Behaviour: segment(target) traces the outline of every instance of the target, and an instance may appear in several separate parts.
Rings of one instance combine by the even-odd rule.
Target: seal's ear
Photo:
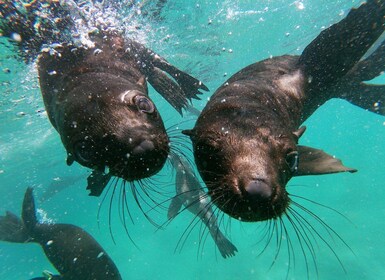
[[[144,87],[146,83],[146,81],[145,76],[141,76],[141,77],[137,82],[137,84]]]
[[[294,176],[313,175],[317,175],[334,173],[343,172],[355,172],[358,170],[344,166],[340,160],[328,154],[321,150],[309,147],[303,146],[298,146],[299,157],[299,161],[298,168]]]
[[[74,162],[75,161],[74,156],[70,153],[67,154],[66,164],[69,166],[71,166]]]
[[[195,130],[193,129],[189,130],[184,130],[181,132],[185,135],[189,136],[190,138],[195,136]]]
[[[293,134],[296,139],[297,143],[299,139],[302,136],[306,129],[306,126],[301,126],[298,130],[294,131]]]

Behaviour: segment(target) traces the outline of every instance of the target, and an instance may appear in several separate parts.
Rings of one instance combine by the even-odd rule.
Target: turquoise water
[[[124,279],[285,279],[290,266],[289,279],[380,279],[385,277],[385,247],[383,239],[385,228],[385,209],[383,205],[385,173],[385,117],[372,114],[341,100],[332,100],[319,109],[306,123],[308,128],[301,140],[301,144],[320,148],[342,159],[345,164],[360,171],[354,174],[341,174],[296,178],[288,183],[289,192],[315,201],[328,207],[296,199],[336,231],[348,246],[341,242],[335,234],[328,234],[313,217],[308,219],[321,236],[313,235],[316,269],[308,249],[305,259],[293,229],[288,226],[294,256],[289,263],[285,235],[280,254],[276,257],[275,240],[260,254],[267,241],[261,239],[265,230],[264,223],[243,223],[225,218],[222,227],[239,251],[234,258],[222,259],[211,238],[199,223],[193,228],[189,227],[194,217],[185,211],[162,229],[157,229],[143,215],[133,198],[129,196],[129,204],[134,223],[128,222],[129,232],[137,247],[129,240],[119,218],[117,196],[113,201],[112,229],[115,244],[110,235],[108,213],[111,193],[107,194],[106,201],[102,203],[103,198],[89,197],[85,187],[89,170],[78,165],[68,167],[65,162],[66,153],[55,130],[51,126],[44,112],[34,65],[24,65],[14,58],[15,53],[1,37],[0,54],[0,69],[10,69],[0,72],[0,213],[9,210],[19,215],[25,189],[29,186],[35,187],[35,195],[42,219],[81,226],[94,236],[116,263]],[[243,67],[272,55],[297,54],[326,26],[341,19],[351,7],[358,5],[360,1],[333,1],[307,0],[300,2],[282,1],[174,1],[168,0],[162,10],[160,18],[146,17],[135,12],[131,22],[121,22],[131,28],[130,34],[180,68],[202,80],[210,89],[194,106],[202,109],[210,95],[231,75]],[[26,279],[40,275],[43,270],[55,271],[37,244],[12,244],[2,242],[0,246],[0,279]],[[147,213],[160,224],[166,221],[168,201],[174,190],[172,168],[168,164],[153,180],[164,196],[152,195],[162,205]],[[187,114],[183,120],[152,88],[150,94],[155,101],[168,127],[181,122],[180,127],[191,128],[195,120]],[[59,188],[59,192],[47,197],[51,188]],[[339,261],[322,239],[326,240],[343,265]],[[372,82],[385,83],[384,76]],[[187,238],[182,235],[187,228],[189,234]],[[176,246],[182,237],[183,246]],[[98,224],[97,215],[100,204],[100,215]]]

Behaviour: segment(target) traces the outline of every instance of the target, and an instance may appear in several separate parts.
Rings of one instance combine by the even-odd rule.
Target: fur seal
[[[234,256],[238,250],[226,237],[221,231],[217,222],[217,219],[211,206],[212,204],[207,194],[205,193],[188,162],[184,159],[174,154],[171,157],[171,161],[176,171],[175,188],[176,186],[176,194],[171,201],[168,211],[168,219],[170,220],[176,217],[183,204],[187,210],[201,219],[209,231],[211,236],[213,239],[223,258],[226,258]]]
[[[20,35],[20,41],[16,42],[23,52],[25,47],[35,50],[30,54],[39,53],[37,61],[40,86],[45,106],[50,122],[60,135],[63,144],[68,154],[67,164],[71,165],[74,161],[94,170],[88,179],[88,188],[91,195],[99,196],[113,175],[129,182],[149,177],[155,174],[163,167],[169,153],[169,139],[161,117],[154,103],[148,95],[147,81],[181,114],[182,109],[188,107],[187,100],[198,98],[199,90],[209,90],[203,83],[178,69],[158,55],[137,42],[124,38],[118,31],[104,31],[103,27],[89,35],[93,46],[78,46],[71,42],[71,38],[58,36],[54,27],[47,25],[43,19],[37,29],[34,23],[40,20],[39,10],[42,4],[37,1],[23,14],[13,2],[0,3],[0,13],[3,19],[0,26],[5,37],[16,33]],[[52,15],[70,13],[67,9],[54,1],[47,12]],[[71,16],[66,16],[59,29],[64,34],[68,34],[67,28],[72,27]],[[49,44],[54,36],[56,43],[39,51],[44,43]]]
[[[0,241],[23,243],[31,242],[38,243],[43,249],[47,257],[60,274],[60,276],[50,275],[48,279],[61,279],[72,280],[78,279],[91,280],[105,279],[116,280],[122,279],[116,266],[106,252],[91,235],[79,227],[69,224],[44,224],[37,221],[35,205],[32,188],[28,188],[25,193],[22,208],[22,217],[21,219],[14,214],[7,211],[5,216],[0,216]],[[39,277],[35,279],[47,279]]]
[[[364,81],[379,75],[384,68],[384,48],[383,44],[369,58],[363,59],[364,55],[384,31],[385,1],[369,0],[356,9],[352,9],[344,19],[321,32],[305,49],[300,56],[283,55],[264,60],[245,67],[227,80],[213,95],[202,112],[193,129],[183,132],[191,137],[195,160],[199,172],[207,186],[209,195],[218,208],[236,219],[252,222],[279,218],[284,214],[290,203],[286,185],[293,176],[326,174],[338,172],[353,172],[357,170],[343,166],[341,161],[318,149],[298,145],[298,140],[306,129],[300,126],[317,108],[331,98],[343,98],[367,110],[384,114],[384,85],[373,86],[365,84]]]

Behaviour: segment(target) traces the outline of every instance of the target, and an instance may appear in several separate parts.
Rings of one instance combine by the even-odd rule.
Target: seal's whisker
[[[268,222],[267,220],[268,226],[268,231],[267,231],[265,236],[268,236],[268,238],[265,245],[262,250],[261,250],[257,256],[258,257],[262,255],[267,249],[269,245],[272,241],[274,236],[274,232],[275,234],[276,232],[277,223],[275,221],[271,220],[269,220]]]
[[[118,180],[118,178],[116,177],[112,177],[112,179],[110,183],[108,185],[104,195],[99,205],[97,213],[97,222],[99,230],[100,228],[100,216],[101,208],[108,195],[108,194],[110,191],[113,184],[115,186],[113,187],[114,189]]]
[[[137,205],[142,213],[149,222],[153,225],[158,228],[161,226],[155,222],[146,212],[143,208],[141,201],[145,201],[147,205],[149,205],[147,201],[142,197],[140,193],[137,189],[135,183],[136,182],[130,182],[130,186],[131,192]],[[141,189],[143,190],[143,188],[141,185]]]
[[[188,235],[189,237],[194,227],[198,224],[200,220],[198,216],[194,216],[193,218],[187,227],[183,232],[181,236],[178,241],[176,246],[174,252],[179,251],[179,253],[181,253],[182,249],[187,241]],[[179,247],[179,250],[178,249]]]
[[[302,239],[305,241],[310,252],[315,258],[316,255],[315,250],[312,241],[313,238],[314,242],[318,242],[317,241],[313,233],[309,228],[306,223],[303,222],[304,218],[302,215],[290,207],[289,206],[287,211],[293,216],[291,217],[287,215],[287,217],[292,225],[294,222],[296,226],[301,234]],[[312,238],[312,239],[310,239],[310,235]]]
[[[295,253],[291,239],[290,235],[288,232],[284,222],[280,216],[279,221],[280,219],[281,234],[283,234],[284,233],[286,237],[286,244],[288,255],[288,267],[286,275],[286,279],[288,279],[291,267],[291,262],[293,257],[293,262],[295,266]]]
[[[337,239],[341,242],[354,254],[353,250],[351,248],[339,234],[331,227],[319,217],[314,213],[305,207],[293,201],[293,205],[294,205],[316,220],[326,231],[333,241],[335,239],[332,237],[337,237]],[[309,222],[305,219],[302,220],[309,225],[313,230],[317,236],[321,236],[320,235]]]
[[[330,210],[339,215],[349,222],[354,225],[354,223],[345,215],[339,211],[334,208],[329,206],[315,201],[305,197],[293,194],[289,194],[290,196],[304,200],[318,206],[320,206],[326,209]],[[297,203],[295,202],[293,203],[297,205]]]
[[[110,235],[114,244],[116,244],[114,236],[112,230],[111,222],[112,220],[112,211],[113,199],[117,188],[116,187],[118,180],[117,180],[113,187],[110,199],[110,202],[108,212],[108,224]]]
[[[192,121],[196,121],[196,119],[190,119],[186,118],[188,119],[184,119],[177,123],[172,125],[167,128],[166,127],[166,131],[168,134],[175,131],[181,131],[182,129],[178,128],[182,125]],[[168,121],[166,120],[165,122],[167,123]]]
[[[220,230],[219,226],[217,222],[217,218],[214,212],[211,207],[214,203],[210,201],[200,212],[199,215],[202,216],[206,217],[206,219],[202,219],[201,228],[201,232],[202,230],[200,241],[204,240],[203,241],[202,244],[199,244],[199,248],[200,246],[202,251],[201,256],[203,255],[203,249],[210,233],[210,236],[211,234],[215,244],[219,237]],[[213,235],[213,228],[214,226],[214,229],[216,224],[216,229],[214,233]],[[215,254],[217,254],[217,250],[215,250]],[[209,213],[210,216],[205,216]]]
[[[315,268],[318,276],[318,271],[315,259],[314,249],[312,248],[311,241],[309,245],[309,240],[307,240],[303,233],[296,222],[288,215],[286,215],[286,217],[289,221],[291,225],[294,230],[295,236],[296,236],[305,262],[307,276],[309,279],[310,273],[309,268],[308,259],[305,248],[307,248],[309,251],[312,257]],[[292,214],[291,210],[290,208],[286,209]]]
[[[209,209],[210,205],[212,203],[211,201],[206,205],[205,205],[204,209],[200,210],[193,218],[186,229],[184,231],[179,239],[175,249],[175,253],[179,247],[179,253],[180,253],[184,246],[188,238],[193,230],[201,220],[201,218],[200,217],[205,209]],[[200,203],[200,199],[198,197],[197,199],[191,202],[178,213],[178,215],[182,212],[186,210],[194,205]],[[197,255],[198,257],[199,255],[201,241],[201,237],[198,239],[200,240]]]
[[[325,230],[332,239],[333,241],[333,235],[337,237],[345,246],[351,250],[351,249],[338,233],[322,220],[316,215],[312,212],[301,205],[300,205],[296,203],[292,203],[305,213],[316,220]],[[321,235],[309,221],[302,216],[298,216],[317,237],[321,240],[323,244],[327,246],[331,253],[332,253],[339,263],[344,272],[346,273],[346,270],[341,260],[334,249],[333,248],[323,235]],[[291,211],[296,211],[293,209],[291,209]]]
[[[138,245],[135,243],[128,230],[128,228],[126,220],[126,211],[132,224],[134,224],[134,220],[131,214],[131,212],[128,206],[127,199],[127,194],[125,184],[126,186],[126,181],[123,180],[121,184],[121,193],[120,197],[122,221],[123,227],[126,233],[126,234],[134,246],[138,249],[139,249]]]
[[[192,154],[192,152],[191,147],[186,144],[185,143],[181,144],[175,142],[171,142],[170,149],[171,151],[169,152],[175,152],[178,154],[183,156],[183,158],[187,159],[191,158],[187,156],[187,152],[188,154]],[[191,164],[191,161],[190,162]]]

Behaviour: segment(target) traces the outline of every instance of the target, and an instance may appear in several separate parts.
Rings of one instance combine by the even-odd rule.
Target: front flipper
[[[175,67],[169,63],[163,58],[141,44],[134,41],[129,41],[127,45],[126,54],[128,58],[137,60],[137,64],[141,70],[146,76],[151,85],[181,114],[183,108],[187,108],[187,101],[193,99],[199,99],[198,95],[202,94],[201,90],[208,91],[208,88],[200,81]]]
[[[342,172],[348,172],[352,173],[358,170],[344,166],[340,160],[326,153],[321,150],[305,146],[298,146],[299,158],[299,162],[297,171],[293,176],[314,175],[318,175],[335,173]]]
[[[92,171],[91,175],[87,178],[87,182],[88,184],[86,189],[91,191],[90,192],[89,196],[99,196],[107,185],[112,176],[110,174],[106,174],[102,171],[96,169]]]

